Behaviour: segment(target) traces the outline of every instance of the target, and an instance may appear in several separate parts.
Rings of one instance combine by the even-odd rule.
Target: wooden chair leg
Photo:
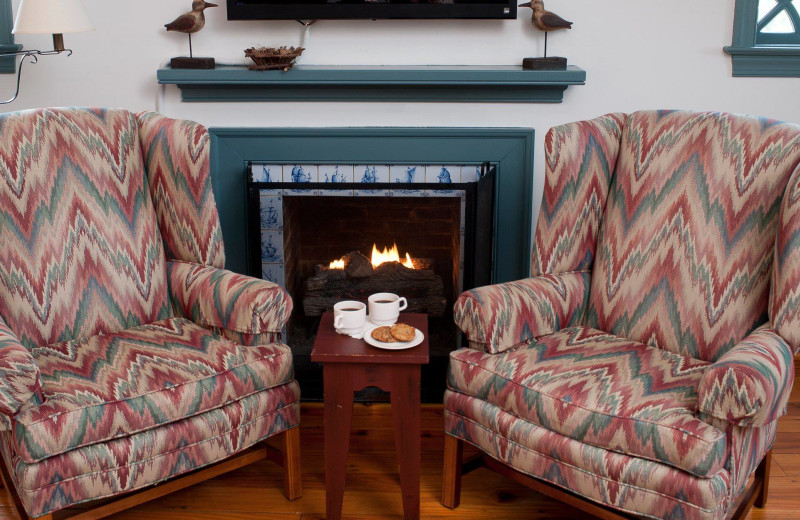
[[[300,444],[299,427],[295,427],[287,430],[283,433],[282,445],[282,463],[284,474],[284,495],[289,500],[296,500],[302,496],[301,465]]]
[[[771,463],[772,451],[769,450],[755,472],[755,478],[761,481],[761,488],[755,502],[755,507],[763,508],[767,503]]]
[[[460,500],[462,473],[463,455],[463,441],[446,433],[445,435],[442,498],[442,505],[451,509],[458,507]]]

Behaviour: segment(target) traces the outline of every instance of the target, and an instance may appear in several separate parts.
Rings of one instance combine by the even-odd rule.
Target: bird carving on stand
[[[549,32],[558,30],[571,29],[573,22],[568,21],[556,14],[545,9],[543,0],[532,0],[532,1],[521,4],[518,7],[528,7],[532,9],[532,14],[531,23],[537,29],[545,33],[545,37],[544,58],[525,58],[523,61],[523,68],[542,69],[551,69],[555,68],[560,69],[566,68],[566,58],[555,57],[547,58],[547,36]]]
[[[217,4],[206,2],[203,0],[194,0],[192,3],[192,10],[181,15],[171,22],[165,25],[167,31],[173,31],[185,33],[189,36],[189,45],[190,55],[188,59],[184,58],[173,58],[173,68],[208,68],[213,68],[213,58],[194,58],[192,47],[192,34],[198,32],[204,28],[205,24],[205,20],[204,9],[211,7],[217,7]],[[175,60],[180,60],[178,67],[175,64]],[[211,60],[211,66],[208,67],[208,60]]]

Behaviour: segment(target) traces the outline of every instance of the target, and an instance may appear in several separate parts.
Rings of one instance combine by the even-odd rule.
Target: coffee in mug
[[[366,322],[366,304],[356,301],[343,301],[334,305],[334,326],[337,331],[347,334],[355,334],[360,332]]]
[[[372,322],[379,325],[388,325],[396,323],[400,312],[408,307],[407,299],[391,293],[378,293],[370,296],[368,300],[369,302],[369,317]]]

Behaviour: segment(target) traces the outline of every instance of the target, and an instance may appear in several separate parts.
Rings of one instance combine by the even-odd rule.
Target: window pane
[[[757,18],[760,22],[777,4],[777,0],[759,0],[758,5],[758,14]],[[800,0],[795,0],[799,2]]]
[[[761,32],[774,34],[777,33],[794,33],[795,29],[787,12],[783,10],[761,30]]]

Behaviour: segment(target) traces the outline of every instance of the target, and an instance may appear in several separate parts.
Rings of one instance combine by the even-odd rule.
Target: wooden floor
[[[109,518],[116,520],[244,520],[320,520],[324,518],[323,423],[321,405],[303,405],[301,435],[304,495],[300,500],[289,502],[282,497],[281,469],[266,460]],[[527,489],[486,469],[480,469],[464,476],[461,507],[451,511],[440,505],[443,434],[442,406],[425,405],[423,412],[421,507],[422,519],[514,520],[529,519],[567,520],[590,518],[577,511]],[[355,406],[343,516],[350,520],[377,520],[402,519],[402,512],[389,405]],[[749,518],[756,520],[800,520],[800,383],[794,389],[787,417],[781,419],[773,460],[768,506],[762,510],[754,509]],[[0,493],[0,519],[14,518],[4,493]]]

